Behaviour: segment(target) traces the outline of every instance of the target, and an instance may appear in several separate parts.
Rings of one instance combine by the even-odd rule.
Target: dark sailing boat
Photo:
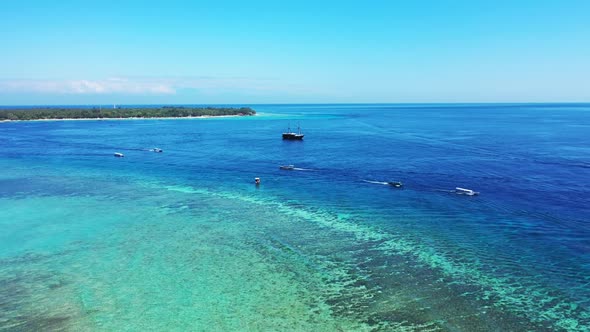
[[[304,136],[304,134],[301,134],[301,131],[299,125],[298,126],[298,132],[296,133],[291,131],[290,124],[286,133],[285,131],[282,135],[282,138],[285,140],[302,140]]]

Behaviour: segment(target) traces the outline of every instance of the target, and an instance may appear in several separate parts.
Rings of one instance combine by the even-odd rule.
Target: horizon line
[[[543,104],[590,104],[590,101],[548,101],[512,102],[508,101],[494,102],[470,102],[467,101],[463,102],[321,102],[315,103],[311,102],[295,103],[151,103],[139,104],[135,103],[113,104],[98,103],[80,104],[54,104],[50,103],[46,104],[8,104],[0,105],[0,108],[19,107],[59,107],[82,106],[105,106],[109,107],[114,106],[156,106],[163,105],[186,106],[190,105],[203,106],[230,105],[278,105],[477,105],[520,105]]]

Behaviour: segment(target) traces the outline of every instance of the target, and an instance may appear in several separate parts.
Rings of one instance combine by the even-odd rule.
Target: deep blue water
[[[417,105],[251,105],[260,115],[253,117],[213,119],[14,122],[0,123],[0,201],[3,232],[0,236],[0,283],[30,288],[44,283],[42,278],[15,282],[14,276],[42,273],[37,261],[25,259],[36,255],[59,255],[46,264],[57,279],[73,275],[72,266],[83,266],[87,248],[108,233],[129,240],[121,225],[136,225],[142,220],[141,203],[157,211],[181,208],[182,220],[226,220],[226,229],[258,230],[242,244],[263,257],[267,264],[319,299],[333,324],[310,320],[312,325],[346,328],[340,320],[352,320],[357,328],[380,330],[589,330],[590,320],[590,104],[469,104]],[[21,303],[0,315],[0,327],[48,327],[38,317],[72,316],[58,326],[95,328],[113,325],[123,314],[97,300],[91,309],[112,315],[99,318],[86,314],[42,312],[34,320],[25,317],[36,310],[31,295],[3,291],[0,303]],[[120,218],[102,217],[93,200],[106,198],[119,208]],[[303,128],[305,141],[282,141],[281,134],[289,124]],[[58,296],[78,299],[99,286],[80,286]],[[480,191],[480,196],[460,196],[451,192],[456,186]],[[141,314],[126,313],[128,327],[138,329]],[[117,288],[125,281],[102,281],[101,289]],[[401,181],[405,187],[398,190],[376,182]],[[188,310],[186,318],[198,329],[204,327]],[[54,215],[47,213],[63,199],[65,207]],[[313,287],[308,284],[316,271],[322,278]],[[299,170],[278,170],[282,164],[294,164]],[[269,325],[252,329],[289,328],[289,325]],[[170,217],[162,217],[161,223],[175,229]],[[310,266],[310,275],[290,266]],[[296,313],[288,313],[296,322],[308,319]],[[162,155],[145,150],[153,147],[163,148]],[[190,193],[202,196],[201,201],[184,197]],[[125,217],[126,210],[140,208],[133,216]],[[125,159],[113,158],[114,151],[125,153]],[[259,188],[253,185],[254,176],[263,179]],[[157,307],[174,309],[172,304],[163,302]],[[160,235],[144,236],[152,242]],[[336,293],[333,285],[342,285]]]

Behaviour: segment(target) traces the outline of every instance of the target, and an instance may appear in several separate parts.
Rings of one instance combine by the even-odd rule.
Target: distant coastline
[[[160,119],[186,119],[203,118],[222,117],[251,116],[256,115],[256,111],[248,107],[234,108],[210,107],[163,106],[163,107],[150,108],[142,107],[105,109],[101,108],[55,108],[49,107],[4,109],[0,110],[0,122],[19,121],[58,121],[81,120],[105,120]]]

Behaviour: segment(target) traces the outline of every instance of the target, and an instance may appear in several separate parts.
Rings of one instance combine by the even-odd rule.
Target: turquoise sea
[[[8,122],[0,124],[0,330],[19,331],[590,331],[590,104],[358,104],[340,105],[250,105],[260,114],[253,117],[196,119]],[[304,141],[282,141],[281,134],[289,124],[303,128]],[[456,186],[481,192],[473,197],[452,193]],[[403,190],[381,184],[387,181],[403,181]],[[295,164],[295,171],[279,170],[283,164]],[[114,151],[126,154],[124,158],[113,158]],[[149,152],[149,148],[160,147],[164,153]],[[254,186],[254,177],[261,177],[261,186]]]

